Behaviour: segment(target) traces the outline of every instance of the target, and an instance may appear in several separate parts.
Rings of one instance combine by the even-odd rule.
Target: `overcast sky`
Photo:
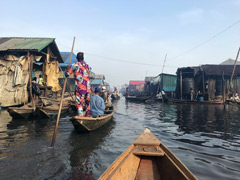
[[[79,51],[85,52],[85,60],[92,68],[96,74],[104,74],[108,83],[112,86],[119,86],[129,82],[129,80],[144,80],[145,76],[156,76],[162,72],[162,68],[165,56],[167,54],[166,64],[163,73],[175,74],[178,67],[193,66],[204,64],[218,64],[229,58],[235,59],[240,43],[240,23],[234,24],[240,20],[240,0],[203,0],[199,1],[187,0],[173,0],[169,1],[157,0],[73,0],[62,1],[60,0],[43,0],[39,1],[27,0],[0,0],[1,7],[0,30],[2,37],[51,37],[55,38],[60,51],[71,51],[73,37],[76,36],[75,49],[75,54]],[[193,48],[195,47],[203,43],[203,45],[197,48]]]

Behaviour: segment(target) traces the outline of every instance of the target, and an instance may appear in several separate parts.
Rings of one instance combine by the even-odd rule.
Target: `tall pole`
[[[239,56],[240,48],[240,47],[239,47],[237,55],[235,61],[232,73],[229,84],[227,94],[227,98],[229,95],[229,93],[232,82],[233,75],[234,75],[237,62]]]
[[[222,73],[222,85],[223,99],[223,103],[225,103],[225,85],[224,74],[224,70]]]
[[[32,88],[32,78],[33,64],[32,60],[30,59],[29,50],[27,53],[27,58],[29,62],[30,66],[29,67],[29,86],[31,100],[32,102],[33,110],[35,113],[36,108],[35,110],[35,102],[33,97]]]
[[[203,89],[203,97],[205,97],[205,82],[204,75],[204,71],[202,71],[202,81],[203,85],[202,83]]]
[[[182,71],[180,71],[180,98],[182,101]]]
[[[56,137],[59,121],[61,112],[63,101],[65,90],[67,81],[67,77],[65,77],[64,82],[62,93],[61,98],[60,105],[57,118],[56,124],[54,130],[53,136],[52,138],[51,147],[54,147]],[[75,40],[75,38],[74,36],[73,43],[71,53],[69,63],[68,65],[70,66],[71,62],[71,60],[73,52]]]
[[[160,89],[161,76],[159,74],[159,81],[157,91],[157,95],[159,93]],[[165,63],[167,58],[167,54],[166,53],[163,65],[161,74],[163,74],[164,66],[165,68]]]

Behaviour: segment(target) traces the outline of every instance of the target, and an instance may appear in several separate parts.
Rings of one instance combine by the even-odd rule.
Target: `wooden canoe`
[[[112,100],[119,100],[120,98],[120,96],[112,94],[111,96]]]
[[[51,118],[57,116],[59,108],[59,105],[49,105],[51,106],[47,106],[39,107],[39,110],[40,116],[48,118]],[[67,113],[70,107],[70,105],[63,104],[61,111],[61,114]]]
[[[152,97],[150,96],[125,96],[126,100],[134,101],[143,102]]]
[[[135,140],[123,154],[119,156],[107,170],[100,176],[99,180],[152,180],[168,179],[179,180],[195,180],[197,179],[191,172],[171,151],[160,141],[151,133],[149,129],[145,129],[141,135]]]
[[[8,111],[11,117],[12,116],[14,118],[19,119],[23,118],[26,119],[30,117],[32,114],[33,116],[34,111],[33,107],[30,107],[26,105],[25,106],[19,107],[10,107],[9,106]]]
[[[93,131],[103,126],[109,122],[112,119],[114,112],[113,106],[107,108],[109,109],[104,111],[104,115],[101,117],[94,118],[92,117],[87,117],[73,116],[71,120],[71,121],[74,126],[76,131],[81,132],[88,132]]]
[[[168,99],[169,102],[180,104],[215,104],[215,105],[219,104],[223,104],[225,103],[221,100],[217,100],[205,101],[193,101],[187,100],[173,99]]]

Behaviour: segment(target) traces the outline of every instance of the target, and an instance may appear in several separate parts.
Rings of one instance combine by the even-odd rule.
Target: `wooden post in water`
[[[180,98],[182,101],[182,71],[180,71]]]
[[[32,102],[33,110],[35,113],[35,102],[33,98],[32,89],[32,78],[33,64],[32,59],[30,59],[29,52],[28,50],[27,54],[27,58],[29,62],[30,65],[29,70],[29,87],[31,100]]]
[[[237,55],[235,61],[232,73],[229,84],[227,94],[227,98],[229,95],[230,88],[232,84],[232,79],[235,72],[236,64],[239,56],[240,48],[240,47],[239,47]]]
[[[204,75],[204,71],[202,71],[202,78],[203,82],[202,80],[203,85],[202,83],[203,87],[203,99],[205,96],[205,82]]]
[[[223,102],[225,106],[225,82],[224,75],[224,71],[222,71],[222,86],[223,98]]]
[[[60,105],[57,118],[56,124],[54,130],[53,136],[52,138],[51,147],[54,147],[56,136],[59,122],[61,111],[63,102],[64,94],[66,86],[67,81],[67,77],[65,77],[64,82],[62,93],[61,98]],[[73,43],[71,53],[69,63],[68,65],[70,66],[71,62],[71,60],[73,52],[75,40],[75,38],[74,36]]]

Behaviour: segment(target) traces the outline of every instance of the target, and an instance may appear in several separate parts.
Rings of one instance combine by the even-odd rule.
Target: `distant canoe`
[[[188,180],[195,180],[197,179],[191,172],[171,151],[160,141],[151,133],[149,129],[145,129],[141,135],[133,142],[126,151],[122,153],[104,173],[100,176],[99,180],[138,180],[142,179],[155,180],[165,179]]]
[[[112,94],[111,96],[112,100],[119,100],[120,98],[120,96],[115,94]]]
[[[10,107],[9,106],[8,111],[11,117],[12,116],[14,118],[19,119],[23,118],[26,119],[33,115],[34,111],[33,107],[30,107],[27,105],[20,107]]]
[[[146,100],[151,98],[151,96],[125,96],[126,100],[135,101],[142,102],[146,101]]]
[[[223,104],[224,102],[221,100],[217,100],[203,101],[193,101],[187,100],[173,99],[168,99],[169,102],[180,104],[215,104],[215,105],[219,104]]]
[[[76,131],[81,132],[88,132],[93,131],[103,126],[111,120],[113,116],[114,112],[113,106],[112,106],[108,108],[110,109],[109,110],[105,110],[104,113],[105,114],[101,117],[94,118],[92,117],[85,117],[73,116],[71,120],[71,121],[74,126]]]

